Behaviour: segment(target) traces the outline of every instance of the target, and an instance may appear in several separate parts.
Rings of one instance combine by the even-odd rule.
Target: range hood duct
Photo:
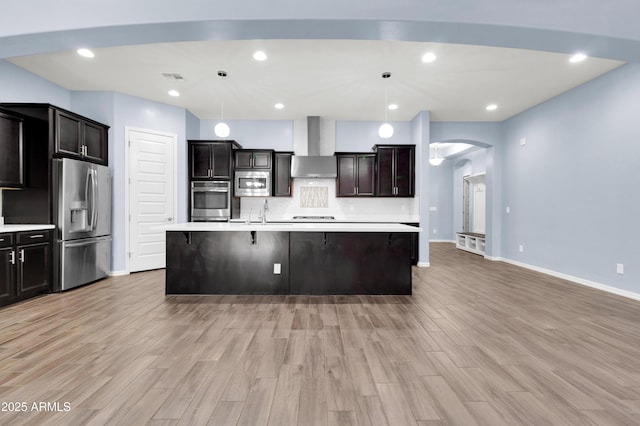
[[[297,178],[337,178],[337,165],[336,156],[320,155],[320,117],[316,116],[311,116],[307,118],[307,142],[308,156],[295,155],[292,157],[291,172],[292,177]]]

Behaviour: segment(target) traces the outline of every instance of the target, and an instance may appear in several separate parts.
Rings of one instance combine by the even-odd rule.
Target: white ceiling
[[[73,51],[9,58],[8,60],[69,90],[114,91],[186,108],[201,119],[219,119],[221,112],[221,79],[216,75],[219,69],[229,73],[223,84],[224,117],[228,119],[289,120],[315,115],[331,119],[379,121],[384,118],[384,91],[388,90],[388,102],[400,105],[397,110],[388,112],[389,121],[409,121],[420,111],[429,109],[433,121],[501,121],[620,66],[624,62],[594,58],[575,64],[568,62],[569,55],[528,50],[451,44],[393,41],[315,40],[250,40],[246,41],[211,41],[167,43],[94,49],[96,57],[92,59],[80,57]],[[422,54],[430,51],[438,55],[435,62],[426,64],[421,61]],[[269,56],[263,63],[251,58],[255,50],[264,50]],[[163,77],[161,73],[178,73],[184,77],[184,81],[173,81]],[[166,93],[171,89],[179,90],[181,97],[173,98]],[[486,111],[485,106],[491,103],[499,105],[496,111]],[[386,71],[393,73],[391,78],[383,81],[381,74]],[[286,107],[279,111],[272,106],[281,101]]]

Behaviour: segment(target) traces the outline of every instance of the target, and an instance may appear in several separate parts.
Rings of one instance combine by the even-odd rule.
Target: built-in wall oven
[[[191,181],[191,220],[195,222],[210,221],[228,221],[231,216],[231,190],[229,181]]]
[[[242,171],[236,170],[234,179],[235,185],[235,196],[238,197],[252,196],[267,197],[271,196],[271,179],[270,172],[266,171]]]

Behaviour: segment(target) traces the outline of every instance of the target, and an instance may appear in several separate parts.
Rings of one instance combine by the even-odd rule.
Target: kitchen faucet
[[[269,210],[268,201],[265,197],[263,208],[260,219],[261,219],[261,223],[262,225],[266,224],[267,221],[266,216],[266,212]]]

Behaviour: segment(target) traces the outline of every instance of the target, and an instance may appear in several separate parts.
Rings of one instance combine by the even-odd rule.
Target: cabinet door
[[[377,190],[377,195],[382,196],[393,196],[395,191],[395,182],[394,177],[395,173],[394,154],[394,148],[378,148],[377,153],[377,171],[378,179]]]
[[[253,163],[252,158],[253,160],[253,152],[243,151],[235,151],[235,168],[240,169],[248,169],[252,168]]]
[[[6,114],[0,113],[0,187],[22,188],[24,186],[23,147],[23,119]]]
[[[85,150],[85,157],[90,160],[106,165],[108,164],[107,151],[107,130],[102,126],[87,122],[83,122],[83,130]]]
[[[17,246],[18,260],[18,296],[25,297],[39,293],[50,291],[51,280],[50,279],[50,243],[39,244],[26,246]]]
[[[274,188],[273,196],[291,196],[291,160],[292,154],[286,153],[275,153]]]
[[[376,158],[375,154],[360,154],[356,156],[357,174],[357,182],[356,191],[358,196],[373,196],[375,192],[375,162]]]
[[[252,167],[256,169],[271,169],[271,152],[253,152],[253,163]]]
[[[356,177],[356,155],[338,155],[337,158],[338,171],[337,176],[337,196],[341,196],[343,197],[356,195],[356,184],[357,186]]]
[[[401,197],[410,197],[414,196],[414,149],[411,147],[403,147],[395,149],[395,184],[396,188],[395,195]]]
[[[82,120],[78,117],[59,111],[55,111],[55,118],[56,133],[55,144],[55,153],[71,154],[75,156],[80,156],[82,136]]]
[[[8,304],[12,297],[12,289],[15,284],[15,267],[12,261],[15,255],[12,247],[0,249],[0,306]]]
[[[190,144],[190,159],[191,179],[206,179],[210,177],[211,163],[210,145],[205,143]]]
[[[211,144],[212,156],[212,177],[218,179],[231,179],[232,170],[231,161],[231,144],[224,142]]]

